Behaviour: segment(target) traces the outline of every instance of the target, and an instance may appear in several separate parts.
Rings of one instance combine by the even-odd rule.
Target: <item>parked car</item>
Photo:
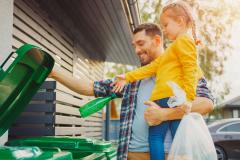
[[[233,118],[229,119],[226,119],[215,122],[208,126],[215,145],[218,158],[218,160],[226,160],[235,159],[239,160],[240,158],[240,118]]]

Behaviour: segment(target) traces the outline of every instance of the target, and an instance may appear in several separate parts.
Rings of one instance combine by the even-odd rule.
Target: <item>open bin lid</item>
[[[9,56],[3,63],[0,67],[0,126],[0,136],[4,134],[6,130],[8,130],[11,125],[16,119],[24,109],[38,90],[47,77],[51,71],[54,65],[54,59],[50,55],[39,48],[35,46],[28,44],[23,45],[23,46],[16,50],[15,55],[17,55],[15,59],[6,70],[6,64],[11,60],[12,52]]]
[[[58,151],[60,152],[44,152],[40,149],[37,147],[12,147],[0,146],[0,158],[6,160],[72,160],[72,154],[69,152],[64,152]]]
[[[42,147],[57,147],[63,150],[72,150],[85,151],[89,151],[93,152],[102,151],[108,148],[112,147],[112,143],[110,142],[103,141],[93,140],[89,138],[81,137],[65,137],[51,136],[47,136],[45,137],[38,137],[28,138],[13,140],[7,142],[6,145],[11,146],[37,146],[41,148]]]

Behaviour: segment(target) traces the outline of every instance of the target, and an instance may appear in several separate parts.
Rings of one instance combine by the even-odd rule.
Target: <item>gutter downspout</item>
[[[133,31],[135,27],[139,25],[141,21],[139,11],[138,0],[122,0],[123,7],[126,14],[127,18],[129,22],[129,25],[132,31]]]

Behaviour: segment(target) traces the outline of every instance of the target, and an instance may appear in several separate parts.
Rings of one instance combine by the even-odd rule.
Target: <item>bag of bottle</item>
[[[214,144],[210,134],[207,126],[202,116],[198,113],[191,113],[184,115],[184,116],[181,121],[177,130],[168,156],[168,160],[217,160],[217,156]],[[183,104],[186,100],[186,95],[185,93],[176,83],[172,82],[168,82],[168,84],[172,89],[175,96],[171,97],[168,102],[170,106],[177,106]]]

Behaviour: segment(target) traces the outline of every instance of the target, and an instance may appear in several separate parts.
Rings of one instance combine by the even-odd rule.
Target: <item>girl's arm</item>
[[[161,59],[160,57],[159,57],[154,60],[154,61],[149,64],[139,68],[133,71],[131,71],[127,73],[126,72],[125,78],[127,82],[132,82],[146,78],[150,77],[156,74],[157,70],[158,67]]]
[[[187,36],[184,36],[180,37],[175,41],[173,46],[176,53],[183,68],[183,75],[184,89],[186,93],[187,97],[187,100],[191,101],[195,98],[196,94],[197,81],[198,75],[198,74],[197,53],[195,44],[193,40],[189,37]]]
[[[113,86],[114,86],[112,91],[117,93],[122,91],[124,87],[128,82],[132,82],[149,77],[150,77],[157,73],[156,72],[160,62],[160,57],[159,57],[154,60],[154,61],[147,65],[139,68],[133,71],[128,72],[128,73],[116,76],[116,80],[110,85]]]

